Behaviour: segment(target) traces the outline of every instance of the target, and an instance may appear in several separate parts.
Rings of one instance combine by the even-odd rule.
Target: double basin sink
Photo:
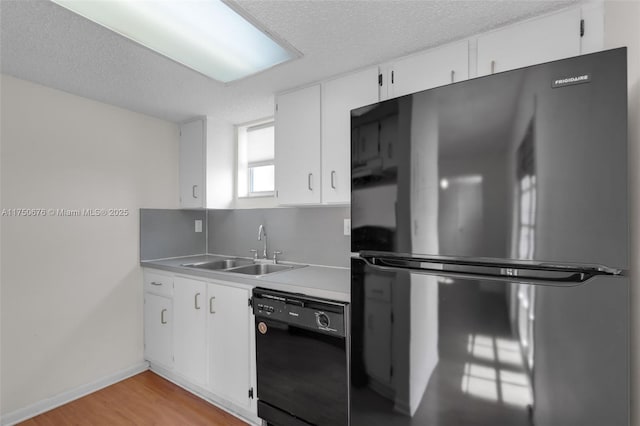
[[[183,264],[180,266],[201,269],[215,271],[241,274],[253,276],[261,276],[283,271],[297,269],[306,265],[273,264],[275,263],[258,263],[252,260],[240,258],[230,258],[228,259],[219,259],[208,261]]]

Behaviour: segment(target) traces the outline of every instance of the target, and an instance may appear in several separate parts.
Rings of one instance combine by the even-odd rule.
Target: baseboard
[[[149,363],[145,361],[85,385],[80,386],[57,395],[40,401],[18,410],[2,415],[0,422],[3,426],[10,426],[28,419],[87,395],[149,369]]]

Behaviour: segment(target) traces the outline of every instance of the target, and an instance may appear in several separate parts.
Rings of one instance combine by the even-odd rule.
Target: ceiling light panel
[[[77,0],[51,0],[55,3],[188,67],[214,79],[225,83],[246,77],[300,56],[298,52],[288,46],[284,47],[260,29],[255,26],[228,5],[219,0],[103,0],[99,1]]]

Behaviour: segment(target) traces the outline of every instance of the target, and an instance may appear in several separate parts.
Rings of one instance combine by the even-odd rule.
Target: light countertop
[[[231,256],[213,255],[200,255],[193,256],[143,261],[139,262],[143,267],[163,270],[191,276],[214,279],[252,287],[260,287],[295,293],[301,293],[310,296],[345,302],[350,302],[350,268],[345,268],[311,265],[261,276],[251,276],[230,272],[208,270],[182,266],[183,264],[204,262],[222,258],[227,258]],[[294,264],[290,262],[281,262],[285,264]]]

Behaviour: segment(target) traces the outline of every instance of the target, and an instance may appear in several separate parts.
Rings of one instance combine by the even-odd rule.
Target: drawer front
[[[164,296],[171,297],[173,296],[173,276],[169,274],[162,273],[155,271],[145,270],[144,275],[144,291]]]

